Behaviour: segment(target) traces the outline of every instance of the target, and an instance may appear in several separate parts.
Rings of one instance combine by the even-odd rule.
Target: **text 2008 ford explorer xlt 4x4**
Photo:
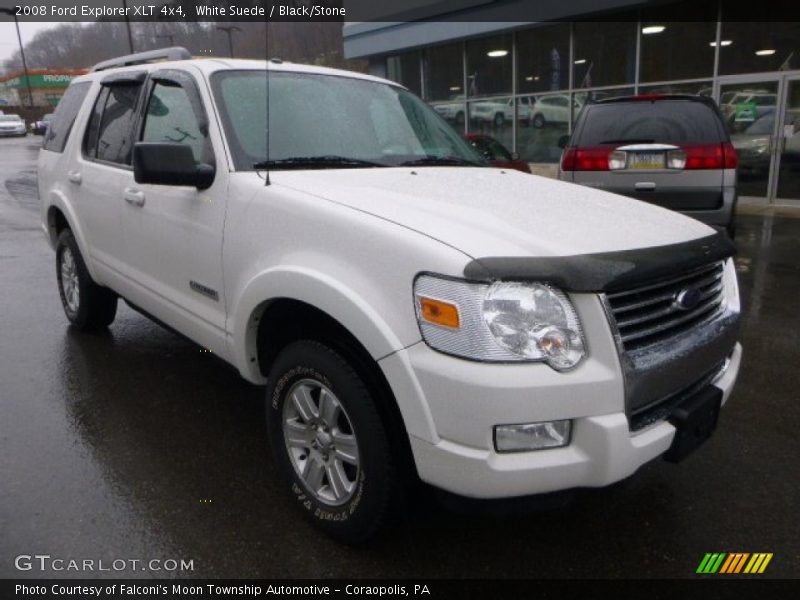
[[[375,533],[411,477],[464,497],[512,497],[619,481],[659,455],[678,460],[709,436],[736,380],[742,350],[736,340],[740,307],[730,242],[702,223],[670,211],[581,186],[483,166],[480,157],[427,105],[398,85],[366,75],[280,63],[230,60],[147,60],[161,55],[133,56],[102,64],[70,84],[49,130],[38,162],[44,229],[56,253],[58,287],[68,319],[78,328],[105,327],[113,321],[118,298],[196,341],[236,367],[249,382],[266,385],[267,429],[274,454],[300,507],[330,535],[352,542]],[[184,50],[170,49],[168,59],[189,58]]]

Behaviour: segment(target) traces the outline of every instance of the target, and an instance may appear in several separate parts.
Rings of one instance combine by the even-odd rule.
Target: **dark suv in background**
[[[731,237],[735,236],[736,172],[738,160],[720,112],[713,100],[703,96],[675,95],[644,95],[623,97],[599,101],[586,106],[577,119],[571,138],[561,139],[564,146],[559,175],[560,179],[624,195],[684,213],[717,228],[726,230]]]

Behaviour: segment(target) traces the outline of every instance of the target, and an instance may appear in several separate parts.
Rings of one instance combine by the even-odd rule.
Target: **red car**
[[[514,169],[526,173],[531,173],[530,168],[526,161],[521,160],[517,154],[509,152],[499,141],[490,136],[482,134],[466,134],[465,139],[485,157],[493,167],[501,168]]]

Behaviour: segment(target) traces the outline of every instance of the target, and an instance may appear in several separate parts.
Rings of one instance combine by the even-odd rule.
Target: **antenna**
[[[270,168],[269,164],[270,156],[270,79],[269,48],[268,43],[269,37],[269,18],[265,22],[265,58],[266,80],[266,163],[265,186],[271,185],[270,176]]]

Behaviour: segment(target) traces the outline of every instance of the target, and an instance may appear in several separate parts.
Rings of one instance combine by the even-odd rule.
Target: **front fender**
[[[364,347],[373,358],[377,360],[406,346],[382,317],[379,311],[359,294],[322,272],[299,266],[282,266],[261,272],[249,281],[232,311],[228,325],[230,350],[237,367],[245,378],[256,384],[262,384],[266,381],[259,368],[257,346],[257,335],[260,316],[270,301],[285,298],[304,302],[328,314],[348,330]]]

